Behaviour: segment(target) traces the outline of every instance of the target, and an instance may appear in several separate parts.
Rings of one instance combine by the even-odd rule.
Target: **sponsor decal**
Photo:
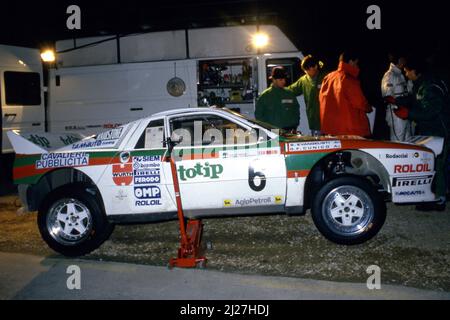
[[[269,205],[282,204],[283,202],[283,197],[281,196],[269,196],[265,197],[257,197],[259,198],[251,197],[239,199],[224,199],[223,202],[223,206],[226,207],[241,207],[260,206]]]
[[[125,191],[121,189],[120,189],[114,197],[116,199],[120,201],[121,201],[128,197],[126,193],[126,191]]]
[[[128,163],[130,159],[130,153],[128,152],[122,152],[119,157],[122,164],[123,163]]]
[[[85,166],[89,165],[89,154],[83,153],[77,152],[79,153],[50,153],[41,155],[41,159],[36,161],[36,169],[42,169],[64,167],[81,166]]]
[[[88,141],[83,141],[76,144],[72,145],[72,149],[90,148],[101,147],[102,145],[102,141],[90,140]]]
[[[280,101],[284,104],[292,104],[293,103],[293,99],[283,99]]]
[[[395,195],[398,196],[415,196],[424,195],[425,193],[426,192],[421,190],[418,190],[414,191],[401,191],[395,192]]]
[[[219,164],[210,164],[209,162],[203,163],[205,164],[198,163],[192,168],[187,168],[182,165],[179,166],[178,171],[180,180],[185,181],[188,179],[193,179],[199,176],[206,178],[213,179],[218,179],[223,172],[223,166]]]
[[[114,141],[118,140],[121,136],[123,131],[123,127],[119,127],[121,128],[112,129],[105,132],[103,132],[97,135],[96,140],[99,141]]]
[[[161,156],[139,156],[137,157],[133,157],[133,166],[134,180],[134,184],[159,184],[161,180],[160,176]]]
[[[149,184],[160,183],[160,170],[134,170],[134,184]]]
[[[159,169],[161,165],[161,156],[157,155],[159,156],[137,156],[133,157],[133,167],[135,170],[142,169]]]
[[[266,155],[275,155],[280,154],[279,148],[263,149],[258,149],[253,149],[231,150],[225,150],[219,151],[219,158],[233,158],[248,157]]]
[[[130,163],[122,163],[120,164],[113,164],[112,167],[112,177],[115,184],[123,186],[132,184],[133,179],[133,175],[132,164]]]
[[[432,179],[433,177],[432,175],[428,175],[426,176],[405,177],[394,177],[392,187],[406,187],[413,186],[428,185],[432,183]]]
[[[138,199],[139,200],[135,200],[135,206],[148,206],[161,205],[161,192],[159,187],[157,186],[140,186],[138,187],[134,187],[134,194],[136,199]]]
[[[289,143],[288,146],[288,152],[310,151],[314,151],[332,149],[337,149],[341,148],[341,142],[338,140],[333,140],[331,141],[319,141],[303,142]]]
[[[408,154],[404,153],[405,154],[386,154],[386,159],[404,159],[408,158]]]
[[[120,127],[118,128],[112,129],[102,133],[98,134],[95,138],[91,138],[72,145],[72,149],[89,148],[110,147],[114,147],[124,133],[126,127]]]
[[[423,164],[421,163],[419,164],[415,164],[395,165],[394,168],[394,173],[410,173],[427,172],[431,172],[431,170],[428,163]]]

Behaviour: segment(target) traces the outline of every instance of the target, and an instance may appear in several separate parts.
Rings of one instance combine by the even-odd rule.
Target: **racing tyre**
[[[85,255],[98,248],[111,234],[115,226],[109,223],[97,197],[89,192],[87,186],[79,185],[72,185],[57,188],[46,197],[39,208],[37,220],[40,233],[42,237],[49,247],[63,255],[71,257]]]
[[[330,181],[320,188],[313,201],[312,210],[312,217],[315,224],[319,231],[329,240],[337,244],[354,245],[367,241],[376,235],[379,231],[384,223],[386,216],[386,207],[383,199],[370,183],[370,182],[362,178],[352,177],[347,176],[334,179]]]

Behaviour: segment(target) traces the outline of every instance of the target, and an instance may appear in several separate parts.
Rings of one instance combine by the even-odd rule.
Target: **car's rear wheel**
[[[347,176],[334,179],[325,184],[318,192],[314,199],[312,209],[312,217],[315,224],[319,231],[328,239],[333,242],[340,244],[352,245],[362,243],[374,237],[379,231],[384,223],[386,216],[386,207],[382,198],[370,183],[370,182],[362,178],[352,177]]]
[[[88,191],[86,186],[74,185],[76,186],[66,186],[56,189],[46,197],[40,207],[38,214],[38,224],[41,235],[45,242],[54,250],[66,256],[78,256],[86,254],[96,249],[109,237],[113,230],[113,225],[109,223],[99,203],[99,199]]]

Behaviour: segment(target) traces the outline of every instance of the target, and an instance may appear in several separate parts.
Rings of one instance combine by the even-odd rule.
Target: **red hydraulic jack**
[[[174,157],[172,156],[170,151],[169,155],[172,175],[176,200],[181,239],[177,258],[171,258],[169,262],[169,268],[178,267],[187,268],[202,267],[206,267],[206,257],[202,256],[201,241],[203,230],[203,225],[201,220],[188,220],[186,227],[186,225],[181,200],[180,189]]]

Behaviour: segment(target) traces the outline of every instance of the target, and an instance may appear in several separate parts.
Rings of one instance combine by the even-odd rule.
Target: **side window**
[[[293,57],[295,58],[290,58],[270,59],[266,60],[266,71],[267,87],[270,87],[271,83],[271,80],[269,80],[272,70],[272,68],[276,66],[280,66],[284,67],[287,73],[287,77],[286,86],[288,86],[294,82],[298,80],[302,73],[300,66],[300,59]]]
[[[166,147],[164,140],[165,140],[164,123],[164,119],[155,120],[150,122],[144,131],[136,144],[135,149],[161,149]]]
[[[225,118],[213,115],[204,115],[200,116],[190,116],[174,118],[170,122],[171,134],[184,137],[180,146],[200,146],[215,145],[248,143],[251,133],[243,127]]]
[[[31,72],[19,72],[7,71],[4,72],[5,92],[5,99],[7,105],[41,105],[41,98],[40,77],[39,73]]]

